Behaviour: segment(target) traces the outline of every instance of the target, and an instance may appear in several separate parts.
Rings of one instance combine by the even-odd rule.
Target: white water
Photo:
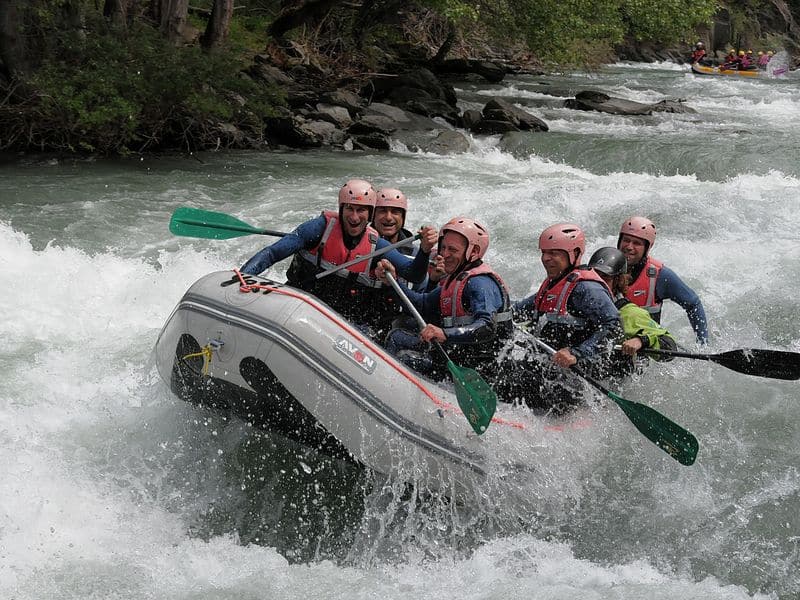
[[[698,462],[682,468],[638,434],[613,406],[596,417],[601,426],[577,436],[563,435],[572,464],[543,464],[555,490],[529,489],[537,515],[484,498],[469,507],[448,507],[426,500],[413,505],[397,493],[363,490],[360,478],[306,455],[301,461],[279,441],[175,400],[156,374],[150,356],[159,329],[186,287],[208,271],[237,266],[266,241],[248,237],[222,242],[171,237],[166,226],[175,207],[189,205],[226,212],[263,227],[286,230],[332,204],[341,181],[356,175],[399,187],[412,199],[411,223],[442,222],[457,212],[477,216],[488,225],[494,239],[488,256],[519,298],[544,276],[534,245],[540,230],[554,221],[573,220],[585,225],[590,249],[615,243],[618,225],[629,214],[648,214],[660,227],[655,252],[700,293],[710,320],[713,351],[751,346],[800,351],[796,282],[800,274],[799,97],[795,81],[733,82],[694,78],[668,65],[620,65],[602,74],[550,78],[555,86],[600,90],[639,101],[681,96],[701,114],[629,119],[568,111],[522,91],[536,86],[532,79],[509,82],[507,95],[551,123],[553,131],[517,140],[475,139],[471,153],[450,158],[407,154],[232,154],[122,162],[25,162],[0,167],[0,427],[0,598],[502,598],[795,598],[800,592],[799,383],[748,377],[699,360],[658,365],[620,391],[627,398],[650,404],[694,433],[701,443]],[[664,321],[686,347],[693,348],[692,332],[679,307],[668,305]],[[464,89],[465,104],[483,96]],[[728,173],[708,165],[735,165]],[[736,126],[725,120],[734,109]]]

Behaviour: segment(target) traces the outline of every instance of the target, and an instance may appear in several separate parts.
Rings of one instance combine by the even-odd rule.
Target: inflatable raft
[[[557,448],[543,451],[543,439],[553,439],[553,430],[582,429],[589,425],[584,416],[556,424],[511,405],[502,405],[485,434],[477,436],[459,409],[452,389],[425,379],[412,372],[323,303],[305,292],[259,277],[225,271],[208,274],[190,287],[165,323],[155,347],[158,372],[178,398],[231,413],[261,428],[276,432],[331,456],[356,462],[374,471],[420,481],[429,489],[459,493],[478,486],[485,491],[487,478],[512,478],[516,482],[535,475],[537,461]]]
[[[752,70],[723,69],[719,67],[705,66],[704,65],[692,64],[691,66],[692,72],[699,75],[722,76],[728,76],[750,78],[756,78],[764,76],[765,71],[756,69]]]

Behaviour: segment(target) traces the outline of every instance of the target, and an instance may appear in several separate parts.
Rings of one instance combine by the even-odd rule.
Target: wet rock
[[[318,147],[322,145],[322,141],[318,135],[312,130],[305,126],[305,120],[301,117],[290,113],[287,111],[276,116],[268,117],[265,121],[265,135],[270,143],[299,148],[310,147]]]
[[[424,151],[444,155],[454,154],[467,152],[470,147],[470,141],[461,133],[454,130],[446,130],[441,132],[432,140],[421,148]]]
[[[465,129],[470,129],[479,122],[483,119],[482,113],[475,109],[469,109],[465,110],[461,116],[461,124]]]
[[[354,122],[349,112],[345,107],[318,103],[315,111],[309,113],[309,118],[320,120],[327,121],[342,129],[346,129]]]
[[[393,76],[383,76],[372,79],[363,91],[365,96],[369,96],[376,102],[384,101],[395,106],[430,117],[440,116],[451,122],[457,122],[459,113],[456,94],[453,87],[441,81],[428,69],[421,68],[416,70]]]
[[[684,99],[666,99],[652,105],[653,111],[656,112],[680,113],[687,114],[697,114],[696,110],[686,105]]]
[[[362,134],[378,133],[383,135],[387,135],[397,129],[396,123],[391,119],[385,116],[377,114],[365,114],[348,128],[347,132],[355,135]]]
[[[500,134],[515,131],[520,131],[518,127],[511,122],[504,120],[499,120],[483,119],[471,127],[470,131],[475,134],[484,135]]]
[[[595,91],[581,91],[576,94],[575,98],[566,100],[564,104],[566,108],[581,110],[592,110],[609,114],[633,116],[640,115],[650,115],[654,112],[669,112],[696,113],[695,110],[682,104],[681,100],[663,100],[657,103],[642,103],[614,97]]]
[[[525,131],[529,130],[538,131],[548,131],[549,128],[545,122],[529,113],[500,98],[494,97],[488,101],[483,110],[483,117],[490,120],[504,120],[514,124],[519,129]]]
[[[474,73],[479,75],[488,81],[493,83],[497,83],[503,80],[506,74],[506,69],[501,65],[497,63],[489,61],[461,58],[445,60],[436,64],[434,68],[437,73],[469,74]]]
[[[340,89],[328,92],[324,92],[319,95],[319,99],[323,102],[335,106],[340,106],[346,108],[353,117],[362,111],[364,102],[357,94],[345,89]]]
[[[300,125],[301,130],[306,134],[319,142],[319,145],[341,145],[345,142],[346,135],[342,130],[338,128],[333,124],[327,121],[309,121]]]
[[[419,99],[407,102],[404,106],[410,111],[428,117],[440,117],[452,124],[458,124],[460,118],[458,108],[438,99],[431,98],[429,99]]]
[[[353,137],[353,143],[354,147],[363,150],[369,149],[386,150],[391,150],[391,144],[388,137],[376,132],[363,135],[358,135]]]

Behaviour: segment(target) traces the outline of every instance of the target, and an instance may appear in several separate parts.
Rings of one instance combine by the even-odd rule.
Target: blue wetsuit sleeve
[[[674,301],[684,309],[699,342],[704,345],[708,340],[708,329],[705,311],[699,296],[680,279],[675,272],[666,267],[662,267],[656,282],[656,296],[660,299],[668,299]]]
[[[294,254],[304,248],[311,248],[319,244],[326,226],[326,219],[322,215],[300,225],[294,230],[271,245],[264,248],[247,261],[240,270],[244,274],[258,275],[274,264]]]
[[[592,335],[586,340],[573,348],[578,358],[592,358],[600,353],[608,350],[611,342],[622,337],[623,332],[619,313],[609,294],[600,283],[591,281],[581,281],[575,287],[568,300],[568,312],[579,314],[589,322],[593,331]]]
[[[495,333],[494,315],[503,309],[503,293],[493,278],[487,275],[479,275],[468,279],[462,297],[462,302],[468,307],[475,321],[469,325],[447,328],[443,329],[448,344],[474,344],[486,342],[494,337]]]
[[[396,249],[393,249],[385,254],[382,258],[389,260],[396,268],[398,275],[403,278],[412,283],[419,283],[424,280],[427,275],[429,254],[421,251],[417,252],[413,259],[403,254]],[[376,245],[376,250],[381,249],[392,244],[380,237]]]

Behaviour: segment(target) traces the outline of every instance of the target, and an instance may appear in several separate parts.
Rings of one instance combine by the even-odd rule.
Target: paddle
[[[574,365],[571,370],[581,377],[598,390],[614,401],[623,411],[636,428],[647,438],[681,464],[689,466],[694,463],[699,447],[697,439],[689,432],[655,410],[643,404],[627,400],[606,388],[600,383]],[[532,338],[536,344],[552,355],[556,353],[554,349],[528,332],[518,328]]]
[[[763,349],[738,349],[716,354],[694,354],[685,352],[647,348],[640,351],[648,354],[670,356],[711,361],[732,370],[745,374],[769,378],[788,380],[795,380],[800,379],[800,353]]]
[[[254,234],[282,237],[288,234],[281,232],[256,228],[227,214],[188,207],[180,207],[173,212],[168,229],[175,235],[208,239],[227,239]]]
[[[479,435],[485,432],[490,423],[496,409],[496,395],[494,391],[488,384],[475,370],[455,365],[438,342],[432,342],[447,363],[447,367],[453,379],[458,404],[474,431]],[[407,296],[403,292],[394,277],[388,272],[384,275],[406,307],[422,329],[427,324]]]
[[[412,243],[421,238],[420,233],[404,239],[362,256],[358,256],[351,260],[314,275],[314,279],[320,279],[329,275],[333,274],[350,266],[366,260],[375,258],[395,249]]]

